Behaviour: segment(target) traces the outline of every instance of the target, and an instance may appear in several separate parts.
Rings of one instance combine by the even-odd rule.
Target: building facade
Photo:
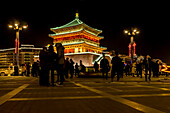
[[[19,63],[20,65],[24,64],[28,64],[28,63],[32,64],[34,63],[34,59],[35,61],[39,55],[39,54],[42,49],[43,48],[35,48],[34,45],[22,44],[21,43],[21,47],[19,49]],[[15,48],[10,48],[8,49],[0,49],[0,65],[6,66],[11,65],[15,65],[16,63],[16,59]]]
[[[102,33],[102,30],[100,30],[93,28],[89,26],[79,19],[79,16],[77,12],[74,20],[67,24],[59,27],[51,28],[50,30],[54,32],[56,34],[49,34],[49,37],[53,38],[53,44],[60,43],[64,46],[65,50],[64,49],[65,57],[72,59],[73,59],[74,62],[79,63],[81,59],[82,60],[84,65],[87,66],[93,66],[93,65],[95,61],[99,61],[101,58],[103,50],[104,50],[108,49],[105,47],[101,47],[99,41],[105,37],[101,36],[97,36],[101,33]]]

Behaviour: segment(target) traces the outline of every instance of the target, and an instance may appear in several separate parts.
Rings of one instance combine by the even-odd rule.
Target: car
[[[14,73],[14,66],[0,66],[0,76],[11,75],[15,74]]]

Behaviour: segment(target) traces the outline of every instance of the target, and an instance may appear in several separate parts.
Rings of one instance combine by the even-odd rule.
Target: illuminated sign
[[[163,66],[162,64],[163,69],[160,70],[163,72],[165,72],[170,73],[170,66],[168,66],[164,64]]]

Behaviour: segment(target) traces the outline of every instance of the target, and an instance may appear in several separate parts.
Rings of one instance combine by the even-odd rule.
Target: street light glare
[[[24,25],[23,27],[25,30],[28,26],[29,25]]]
[[[15,24],[16,28],[18,25],[19,24]]]
[[[11,25],[7,25],[10,27],[8,28],[13,28],[13,26]]]
[[[133,35],[133,36],[140,33],[137,29],[138,28],[133,29],[133,28],[130,30],[124,30],[124,33],[128,35]]]
[[[129,32],[126,30],[123,32],[127,34]]]

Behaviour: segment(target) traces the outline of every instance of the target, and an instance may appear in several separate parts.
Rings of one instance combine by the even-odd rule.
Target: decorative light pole
[[[16,32],[15,47],[16,60],[16,64],[19,69],[19,31],[23,30],[21,29],[25,29],[29,26],[27,25],[22,25],[17,22],[15,22],[14,25],[9,24],[9,26],[8,24],[9,28],[14,29]]]
[[[129,35],[130,37],[130,42],[128,48],[129,46],[129,57],[131,57],[132,63],[133,65],[133,59],[135,55],[135,49],[136,43],[134,41],[134,36],[137,34],[139,34],[139,31],[136,29],[131,28],[133,29],[129,30],[124,30],[124,33]]]

